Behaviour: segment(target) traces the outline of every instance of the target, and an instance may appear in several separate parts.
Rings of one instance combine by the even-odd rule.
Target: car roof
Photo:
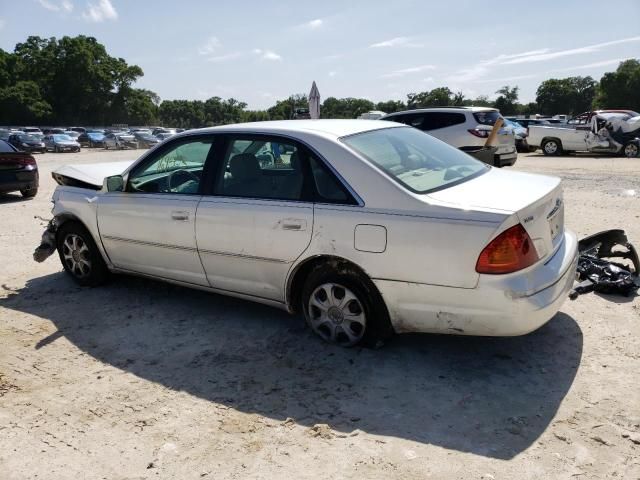
[[[322,119],[320,120],[290,120],[255,122],[235,124],[191,130],[186,131],[184,135],[212,132],[212,133],[233,132],[262,133],[319,133],[337,138],[363,132],[385,128],[396,127],[403,127],[393,122],[386,122],[378,120],[363,120],[359,119],[345,120]]]
[[[446,107],[431,107],[415,109],[411,110],[407,110],[391,113],[385,116],[386,117],[393,116],[401,114],[416,113],[431,112],[458,112],[462,111],[477,112],[494,111],[498,111],[497,109],[489,107],[461,106],[450,106]]]

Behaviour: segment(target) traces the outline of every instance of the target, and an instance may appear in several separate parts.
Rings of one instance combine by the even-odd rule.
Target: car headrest
[[[260,176],[260,167],[257,159],[255,155],[248,153],[241,153],[243,154],[238,154],[231,158],[229,166],[229,170],[234,180],[244,181],[249,180],[254,180]]]
[[[300,168],[300,162],[298,152],[297,150],[291,154],[290,159],[290,164],[291,168],[295,170],[299,170]]]

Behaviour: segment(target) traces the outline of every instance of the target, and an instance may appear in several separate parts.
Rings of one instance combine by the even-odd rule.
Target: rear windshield
[[[376,130],[353,135],[341,139],[344,143],[366,158],[403,186],[414,192],[423,194],[442,189],[457,184],[486,172],[490,168],[485,164],[476,160],[467,154],[425,133],[413,128],[403,127]]]
[[[474,112],[473,115],[475,119],[479,124],[486,125],[494,125],[497,119],[501,117],[500,113],[497,111],[481,111],[479,112]]]
[[[16,152],[16,149],[13,147],[8,143],[3,140],[0,140],[0,153],[11,153]]]

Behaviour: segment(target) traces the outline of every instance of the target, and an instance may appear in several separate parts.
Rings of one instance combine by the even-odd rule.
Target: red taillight
[[[25,167],[30,166],[35,166],[36,164],[36,159],[31,156],[25,156],[21,158],[20,159],[20,164]]]
[[[468,132],[477,137],[482,138],[488,138],[488,137],[491,131],[482,129],[475,128],[477,129],[468,129]]]
[[[491,241],[484,249],[477,260],[476,269],[477,273],[492,274],[502,274],[511,273],[525,268],[535,263],[538,259],[533,243],[527,232],[521,224],[517,224],[503,232]]]

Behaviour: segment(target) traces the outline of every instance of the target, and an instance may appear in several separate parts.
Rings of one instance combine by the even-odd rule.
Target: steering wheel
[[[195,182],[199,182],[200,178],[192,172],[183,169],[179,169],[170,173],[167,179],[167,185],[170,191],[174,191],[177,187],[185,183],[189,180],[194,180]],[[181,175],[184,179],[179,183],[174,186],[174,179],[180,177]]]

